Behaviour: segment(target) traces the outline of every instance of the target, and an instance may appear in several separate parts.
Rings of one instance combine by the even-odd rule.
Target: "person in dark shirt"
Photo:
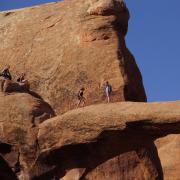
[[[5,67],[1,72],[1,76],[5,79],[12,80],[12,77],[9,70],[10,68],[9,64],[8,66]]]
[[[12,80],[12,77],[9,70],[10,68],[10,67],[8,64],[0,73],[1,78],[2,76],[1,90],[3,93],[4,89],[4,85],[7,80]]]
[[[83,108],[85,105],[85,99],[84,94],[85,88],[81,88],[78,93],[78,97],[77,95],[78,99],[77,109],[79,107],[82,102],[82,104]]]

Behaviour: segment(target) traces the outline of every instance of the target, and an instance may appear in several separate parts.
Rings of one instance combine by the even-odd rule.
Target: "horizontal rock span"
[[[180,134],[180,101],[176,102],[152,103],[135,103],[129,102],[110,104],[93,105],[85,108],[74,110],[63,115],[46,121],[39,126],[38,140],[39,148],[39,154],[36,162],[30,173],[33,179],[50,179],[54,177],[58,178],[69,179],[86,179],[90,180],[109,179],[134,179],[135,176],[138,179],[163,179],[163,171],[156,147],[154,141],[158,138],[163,137],[169,134]],[[178,158],[175,160],[179,161],[179,154],[173,154]],[[167,154],[162,156],[165,158]],[[71,178],[75,176],[79,178]]]
[[[114,130],[118,130],[122,131],[126,129],[139,130],[139,128],[151,134],[156,138],[159,136],[163,136],[174,132],[176,132],[176,126],[178,131],[180,127],[176,125],[180,123],[180,100],[179,102],[153,103],[135,103],[129,102],[109,104],[92,105],[92,106],[71,111],[61,116],[56,117],[52,119],[48,120],[39,126],[39,132],[38,136],[42,141],[44,143],[39,142],[40,147],[44,149],[49,147],[45,145],[50,145],[52,149],[51,142],[48,142],[48,137],[55,135],[56,137],[53,142],[53,145],[57,144],[60,146],[64,146],[69,144],[83,143],[87,143],[96,138],[103,132],[108,131]],[[170,131],[172,126],[172,132]],[[50,131],[52,127],[53,131]]]

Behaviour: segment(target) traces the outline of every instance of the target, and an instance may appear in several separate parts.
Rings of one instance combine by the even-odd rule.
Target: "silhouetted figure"
[[[110,101],[110,97],[112,93],[112,87],[109,83],[108,80],[105,85],[105,91],[107,99],[108,104]]]
[[[8,65],[6,66],[4,66],[6,67],[2,70],[0,75],[5,79],[11,80],[12,78],[12,77],[9,70],[10,68],[10,66]]]
[[[6,65],[2,71],[1,70],[0,76],[2,77],[1,90],[2,92],[4,89],[4,85],[6,81],[11,80],[12,80],[12,77],[9,70],[10,68],[10,67],[8,64],[7,67]]]
[[[81,88],[78,93],[78,100],[77,109],[81,104],[82,103],[83,108],[85,105],[85,100],[84,93],[85,89],[83,88]]]

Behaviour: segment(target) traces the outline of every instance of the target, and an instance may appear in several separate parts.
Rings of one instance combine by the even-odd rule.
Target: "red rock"
[[[29,168],[35,160],[36,155],[37,151],[37,146],[38,146],[36,141],[37,127],[38,124],[41,123],[47,119],[54,116],[54,112],[48,104],[42,100],[34,97],[28,94],[22,93],[17,93],[8,95],[1,93],[0,94],[0,141],[2,145],[0,145],[0,154],[2,155],[2,159],[0,159],[0,163],[3,163],[2,168],[6,168],[7,170],[2,170],[0,166],[0,179],[6,180],[5,175],[3,174],[8,174],[12,178],[12,171],[17,172],[22,171],[21,167],[25,169]],[[9,179],[8,175],[7,175],[7,179]],[[7,168],[9,166],[9,171]]]
[[[142,81],[141,75],[132,55],[126,47],[124,38],[127,31],[129,15],[127,8],[121,5],[119,1],[108,0],[98,1],[89,1],[79,0],[67,1],[69,0],[57,3],[52,3],[40,6],[9,12],[4,12],[0,13],[0,39],[2,43],[0,45],[0,67],[4,67],[4,62],[10,64],[14,79],[22,72],[26,72],[27,78],[30,82],[32,90],[37,93],[50,104],[57,113],[62,113],[72,109],[76,108],[78,90],[82,87],[85,87],[85,96],[87,100],[86,105],[105,102],[105,95],[103,85],[107,80],[113,85],[113,102],[129,100],[132,101],[146,101],[146,97]]]
[[[171,134],[180,133],[180,107],[180,102],[152,103],[137,103],[125,102],[127,103],[104,104],[91,106],[69,112],[65,114],[46,121],[39,126],[38,141],[40,150],[35,167],[32,169],[30,174],[38,179],[45,178],[49,179],[54,178],[62,178],[66,180],[71,179],[73,173],[77,175],[78,179],[86,179],[90,180],[107,179],[147,179],[163,179],[164,174],[163,173],[160,160],[158,154],[154,141],[159,138]],[[178,152],[173,155],[179,157]]]
[[[158,154],[160,158],[163,170],[165,180],[169,180],[173,179],[174,180],[178,180],[180,176],[180,135],[170,135],[165,137],[164,137],[157,140],[156,143],[158,150]]]
[[[5,62],[10,64],[13,77],[13,81],[4,88],[9,94],[0,94],[0,179],[33,179],[46,180],[57,179],[70,180],[81,179],[94,180],[125,179],[149,180],[173,178],[178,179],[179,156],[178,139],[174,140],[171,135],[169,140],[158,139],[170,134],[180,134],[180,102],[158,103],[123,103],[101,104],[106,100],[103,85],[107,80],[113,85],[113,93],[111,102],[124,101],[147,101],[140,73],[133,56],[126,47],[125,38],[128,28],[129,12],[122,0],[75,0],[71,1],[67,0],[59,3],[52,3],[36,7],[0,13],[0,57],[0,67],[3,68]],[[77,93],[81,86],[85,86],[86,105],[99,104],[76,110],[68,111],[76,107]],[[14,82],[18,74],[26,72],[31,88],[23,87]],[[70,111],[64,115],[53,118],[49,118],[55,114],[53,109],[59,114]],[[167,154],[167,149],[172,148],[171,154]],[[24,91],[29,93],[15,93]],[[44,98],[50,105],[44,102]],[[173,140],[173,144],[168,143]],[[166,158],[170,160],[167,163]]]

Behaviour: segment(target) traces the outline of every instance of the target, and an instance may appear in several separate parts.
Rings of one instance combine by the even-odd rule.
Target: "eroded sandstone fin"
[[[0,68],[4,67],[4,58],[9,65],[10,63],[14,76],[14,81],[18,74],[25,71],[32,90],[38,94],[49,103],[57,114],[61,114],[75,108],[77,103],[77,92],[82,87],[86,87],[85,95],[87,100],[86,105],[96,104],[106,102],[106,98],[104,90],[104,83],[109,80],[113,87],[112,102],[123,101],[146,101],[146,97],[142,81],[141,75],[133,57],[126,47],[124,39],[128,29],[129,12],[123,1],[111,0],[88,1],[80,0],[74,0],[70,1],[66,0],[62,2],[46,4],[41,6],[19,10],[6,16],[7,11],[0,13],[0,39],[2,39],[0,46],[0,54],[3,58],[0,61]]]

